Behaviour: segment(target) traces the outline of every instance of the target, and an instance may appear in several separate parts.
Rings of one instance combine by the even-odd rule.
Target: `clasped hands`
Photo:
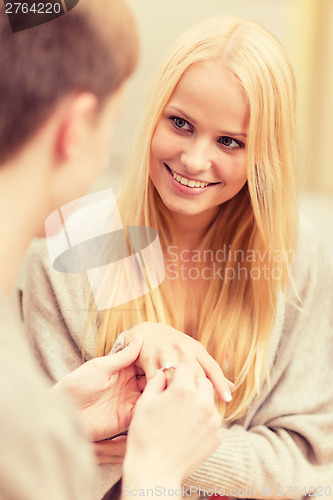
[[[231,400],[230,393],[234,385],[225,378],[221,369],[200,343],[188,336],[166,325],[148,322],[139,324],[124,334],[126,348],[118,353],[90,360],[63,378],[52,389],[67,393],[79,409],[82,426],[89,440],[93,442],[98,463],[122,463],[125,455],[127,440],[126,436],[108,439],[131,428],[137,429],[140,421],[140,450],[149,440],[156,425],[156,435],[170,436],[160,443],[161,451],[166,442],[170,445],[173,441],[175,425],[169,425],[173,420],[184,437],[188,434],[188,438],[193,441],[193,437],[189,435],[190,429],[197,431],[200,419],[204,417],[206,438],[207,447],[212,446],[211,452],[220,442],[219,428],[220,420],[214,402],[214,387],[218,395],[227,402]],[[129,435],[134,449],[139,440],[136,432],[130,430]],[[171,361],[177,369],[163,372],[158,369]],[[192,453],[187,459],[200,463],[198,453]],[[155,435],[154,445],[157,451],[159,447]],[[140,397],[140,405],[135,405]],[[179,446],[179,438],[174,445]]]

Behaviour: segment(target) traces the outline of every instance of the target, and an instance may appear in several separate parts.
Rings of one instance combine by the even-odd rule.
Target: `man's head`
[[[0,8],[0,153],[0,169],[11,163],[40,138],[50,151],[53,163],[65,164],[74,161],[78,174],[81,162],[83,176],[85,169],[100,170],[100,162],[105,161],[110,125],[117,115],[124,83],[134,70],[138,55],[138,39],[134,20],[123,0],[81,0],[77,6],[65,15],[48,23],[21,32],[13,33],[4,9]],[[82,194],[78,192],[68,193],[67,198]],[[95,166],[87,165],[95,160]],[[83,180],[82,189],[87,189]],[[89,184],[93,177],[85,180]]]
[[[78,6],[67,14],[51,22],[26,31],[12,33],[8,19],[2,7],[0,14],[0,90],[1,102],[0,125],[0,165],[20,148],[37,130],[50,115],[58,103],[65,97],[80,92],[90,92],[96,96],[101,107],[106,100],[132,72],[136,64],[138,45],[136,31],[132,17],[122,0],[99,0],[95,2],[81,0]]]

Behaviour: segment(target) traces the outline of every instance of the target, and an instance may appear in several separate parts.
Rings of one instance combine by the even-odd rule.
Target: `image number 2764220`
[[[26,30],[51,21],[65,14],[76,6],[79,2],[79,0],[63,0],[43,1],[28,0],[17,2],[11,0],[9,1],[4,0],[5,10],[9,20],[13,33]]]

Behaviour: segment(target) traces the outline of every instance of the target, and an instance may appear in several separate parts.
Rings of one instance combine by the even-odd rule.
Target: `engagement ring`
[[[159,369],[164,372],[164,371],[172,369],[176,369],[176,365],[174,363],[170,362],[165,362],[163,366]]]

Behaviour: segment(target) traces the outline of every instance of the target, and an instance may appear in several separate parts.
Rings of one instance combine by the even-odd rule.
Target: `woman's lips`
[[[221,183],[217,182],[204,181],[200,179],[193,179],[180,174],[171,169],[167,163],[164,163],[164,164],[170,171],[173,175],[174,178],[180,182],[179,176],[180,177],[181,177],[187,181],[194,183],[198,183],[205,184],[205,186],[195,186],[190,185],[190,187],[204,187],[210,184],[219,184]],[[185,185],[187,185],[186,182]],[[178,176],[178,180],[177,178]]]

